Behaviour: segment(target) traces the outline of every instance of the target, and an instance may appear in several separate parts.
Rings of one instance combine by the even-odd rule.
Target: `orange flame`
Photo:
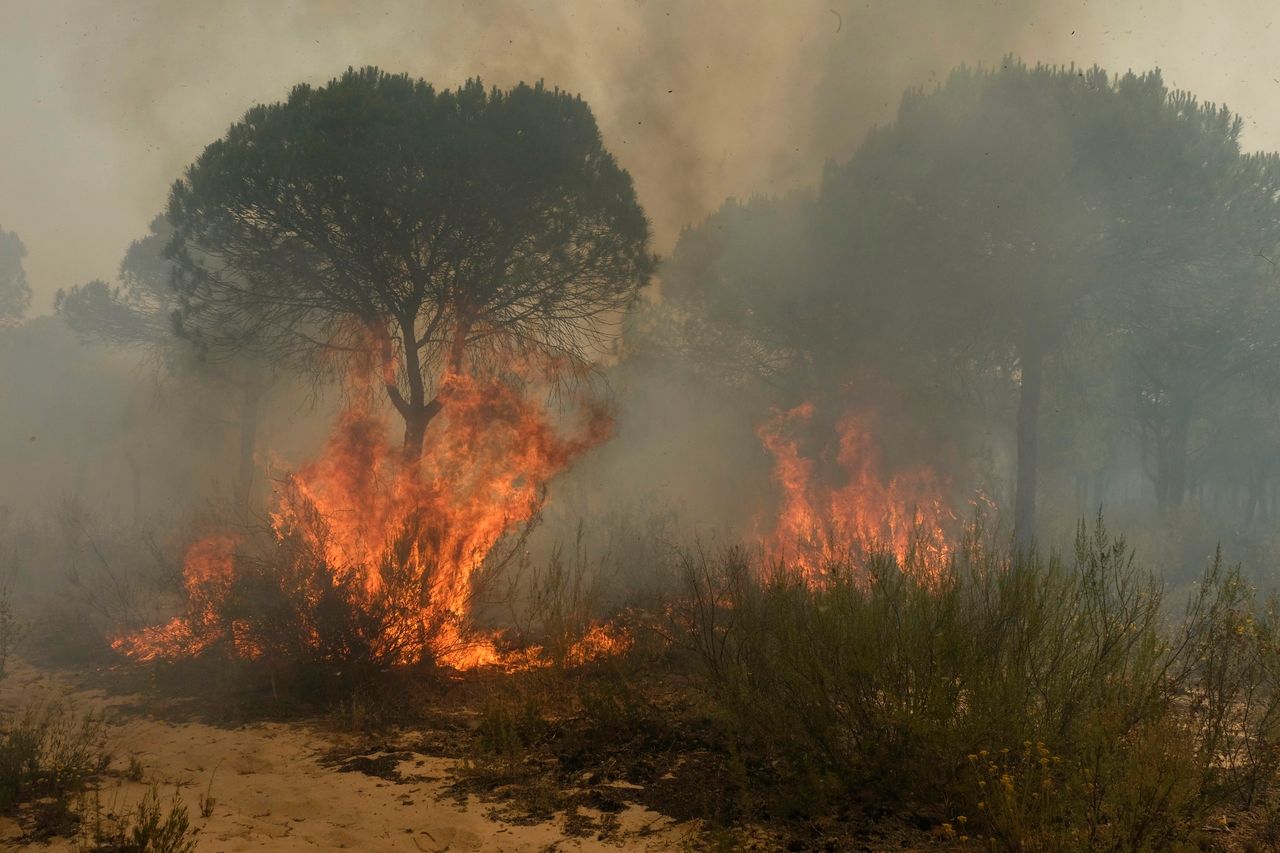
[[[634,636],[627,627],[603,623],[590,625],[586,632],[573,644],[567,650],[566,663],[571,666],[579,666],[595,661],[618,655],[634,647]]]
[[[848,412],[837,422],[834,463],[839,475],[835,485],[823,481],[818,477],[819,459],[830,459],[830,453],[807,456],[802,435],[810,426],[816,409],[812,401],[775,414],[757,429],[757,437],[774,458],[773,477],[783,493],[774,525],[763,537],[767,557],[800,573],[810,586],[822,583],[829,569],[855,556],[853,552],[885,549],[897,557],[901,565],[920,568],[935,575],[952,553],[945,530],[955,517],[943,498],[943,481],[927,466],[914,467],[884,479],[875,432],[878,418],[866,412]]]
[[[169,659],[200,653],[222,635],[220,609],[230,592],[235,573],[234,560],[238,539],[229,535],[215,535],[196,541],[187,549],[184,560],[184,585],[187,598],[187,614],[172,619],[163,625],[146,628],[136,633],[115,640],[112,645],[116,650],[142,661]]]
[[[428,658],[462,670],[484,665],[529,666],[530,661],[499,653],[491,637],[472,630],[468,620],[478,572],[501,537],[536,516],[546,484],[583,452],[608,438],[612,420],[599,406],[587,406],[576,430],[563,436],[544,409],[507,384],[455,373],[445,376],[440,387],[441,412],[431,424],[426,448],[419,459],[408,459],[389,441],[386,421],[365,405],[355,405],[343,412],[323,454],[284,480],[270,524],[278,542],[296,541],[329,573],[323,584],[310,583],[289,566],[274,567],[285,587],[301,588],[313,614],[327,584],[349,590],[360,607],[383,614],[383,633],[373,639],[373,654],[394,663],[412,663]],[[263,645],[250,620],[227,623],[222,615],[236,579],[235,538],[224,536],[200,541],[188,551],[184,569],[188,599],[187,613],[163,625],[120,638],[112,645],[138,660],[192,656],[227,638],[238,656],[256,657]],[[589,643],[582,654],[592,656],[596,647]],[[365,384],[368,378],[356,375],[351,381]],[[303,629],[318,633],[312,623]]]

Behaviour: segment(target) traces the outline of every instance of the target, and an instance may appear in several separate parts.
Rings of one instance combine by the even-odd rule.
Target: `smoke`
[[[0,156],[0,220],[27,241],[34,313],[47,312],[55,289],[113,274],[123,246],[143,232],[181,169],[253,103],[281,99],[296,82],[322,83],[350,65],[374,64],[419,75],[445,88],[477,75],[496,86],[538,78],[584,95],[596,112],[607,143],[631,172],[654,225],[660,251],[669,251],[681,228],[704,217],[726,197],[777,192],[814,182],[825,160],[847,158],[870,126],[891,118],[903,88],[939,80],[957,63],[994,63],[1011,51],[1034,61],[1099,63],[1115,71],[1161,65],[1172,82],[1255,117],[1248,140],[1253,147],[1280,147],[1280,116],[1262,118],[1280,77],[1267,42],[1273,12],[1249,0],[1214,3],[1095,3],[1046,0],[882,0],[878,2],[721,0],[691,3],[630,1],[528,4],[506,0],[451,4],[360,0],[260,3],[79,0],[60,4],[10,3],[0,35],[0,112],[5,118],[4,152]]]
[[[530,3],[513,0],[427,4],[417,0],[207,0],[203,2],[72,0],[56,4],[17,0],[0,12],[0,224],[21,236],[29,252],[24,262],[33,295],[24,353],[49,350],[44,371],[0,382],[0,395],[38,401],[0,447],[0,460],[26,459],[23,476],[0,484],[0,504],[82,490],[80,481],[98,481],[122,515],[136,515],[128,481],[169,477],[152,500],[197,493],[208,480],[207,467],[224,469],[233,423],[172,424],[152,439],[117,414],[124,398],[150,399],[146,383],[126,361],[86,350],[92,370],[59,392],[63,408],[40,395],[57,358],[70,359],[60,326],[48,314],[56,289],[114,276],[128,242],[142,236],[183,168],[255,103],[278,101],[297,83],[322,84],[350,66],[374,65],[423,77],[442,89],[476,76],[501,87],[538,79],[582,95],[594,110],[607,146],[630,171],[663,255],[671,253],[683,229],[703,221],[729,197],[780,196],[815,186],[825,163],[848,159],[872,126],[892,120],[905,88],[935,85],[959,64],[993,64],[1012,53],[1032,62],[1098,64],[1113,72],[1161,67],[1168,82],[1229,106],[1246,116],[1245,143],[1252,149],[1280,149],[1280,113],[1268,109],[1280,85],[1280,60],[1271,48],[1272,10],[1254,1],[1089,3],[1084,0],[773,0],[613,0]],[[742,521],[747,498],[769,490],[769,462],[753,430],[771,405],[761,397],[713,398],[697,382],[632,365],[611,376],[622,405],[614,441],[579,464],[572,480],[555,485],[562,518],[555,535],[571,534],[575,518],[599,511],[603,500],[642,503],[654,495],[676,495],[687,518],[724,529]],[[296,421],[324,419],[296,400],[277,415],[290,423],[265,438],[264,458],[282,452],[281,469],[307,456],[301,448],[281,448],[280,433],[297,433]],[[157,472],[125,471],[123,442],[131,454],[152,456]],[[105,474],[91,466],[113,458]]]

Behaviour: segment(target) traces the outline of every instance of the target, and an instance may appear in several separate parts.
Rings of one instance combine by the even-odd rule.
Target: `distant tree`
[[[1280,409],[1280,365],[1274,360],[1226,380],[1213,394],[1213,405],[1203,407],[1188,430],[1187,489],[1205,509],[1228,510],[1237,529],[1261,522],[1272,525],[1280,512]]]
[[[191,348],[182,346],[175,334],[177,301],[172,285],[171,265],[162,255],[173,231],[160,216],[150,223],[149,234],[131,244],[119,267],[119,283],[113,286],[100,279],[59,291],[55,299],[55,308],[73,330],[84,338],[119,346],[140,348],[166,359],[177,358]]]
[[[162,215],[151,222],[148,235],[131,243],[120,265],[118,285],[96,280],[58,292],[54,309],[82,339],[140,351],[154,360],[163,371],[171,375],[210,381],[231,387],[239,394],[238,429],[238,462],[233,494],[238,505],[247,506],[250,500],[256,471],[255,458],[262,400],[271,385],[271,369],[248,353],[222,359],[215,364],[207,363],[191,340],[178,332],[187,331],[177,325],[178,295],[173,286],[174,264],[163,255],[174,232]],[[189,325],[199,318],[188,318]]]
[[[966,452],[954,396],[956,371],[917,338],[916,331],[901,323],[898,291],[869,264],[874,258],[860,243],[869,231],[864,219],[877,213],[856,203],[835,207],[809,190],[778,197],[757,196],[744,201],[730,199],[704,221],[684,230],[671,256],[662,263],[662,299],[636,319],[638,327],[629,337],[634,355],[665,351],[676,354],[663,368],[675,375],[692,371],[727,393],[725,403],[755,406],[748,415],[757,427],[768,407],[813,402],[818,413],[810,428],[816,442],[836,434],[836,421],[853,407],[874,412],[896,428],[877,436],[878,449],[891,471],[909,464],[945,464]],[[821,476],[843,476],[834,452],[817,454]],[[839,238],[823,231],[839,230]]]
[[[653,270],[648,224],[626,173],[604,147],[591,112],[582,99],[540,85],[487,90],[477,81],[439,92],[423,81],[368,68],[349,71],[321,88],[298,85],[283,103],[255,107],[221,139],[209,146],[172,189],[167,216],[176,228],[169,252],[179,268],[180,321],[199,318],[190,334],[214,353],[252,349],[277,362],[334,363],[373,347],[383,361],[386,394],[405,422],[404,449],[411,458],[421,454],[427,425],[440,410],[439,383],[449,371],[498,369],[508,360],[544,355],[559,365],[583,366],[615,335],[617,313],[629,306]]]
[[[16,322],[22,319],[30,302],[31,295],[22,262],[26,254],[26,248],[16,233],[7,232],[0,228],[0,324]]]
[[[1165,182],[1160,205],[1152,205],[1147,227],[1160,234],[1161,258],[1135,273],[1125,292],[1121,317],[1136,378],[1133,394],[1135,426],[1147,459],[1158,506],[1166,509],[1180,506],[1188,489],[1193,458],[1207,448],[1191,446],[1198,422],[1213,416],[1207,404],[1248,387],[1235,378],[1270,370],[1280,356],[1280,274],[1275,259],[1280,241],[1280,170],[1275,155],[1240,155],[1236,146],[1241,120],[1218,108],[1200,106],[1184,95],[1179,114],[1215,123],[1215,136],[1232,142],[1225,155],[1213,158],[1192,147]]]
[[[663,263],[659,318],[669,323],[662,346],[675,343],[683,362],[733,386],[751,380],[804,393],[815,351],[836,338],[829,324],[840,312],[824,309],[812,263],[812,197],[799,192],[783,198],[755,197],[743,202],[731,198],[701,224],[684,229],[671,257]]]
[[[1230,115],[1216,108],[1200,108],[1184,94],[1168,92],[1157,72],[1113,78],[1098,68],[1030,67],[1011,59],[994,70],[960,69],[933,92],[909,91],[894,123],[874,131],[848,166],[830,171],[822,197],[868,211],[855,246],[881,287],[896,292],[900,307],[889,314],[909,318],[922,345],[944,348],[984,369],[1007,376],[1017,385],[1015,534],[1024,546],[1034,537],[1041,409],[1047,361],[1059,353],[1082,323],[1115,321],[1121,290],[1188,264],[1210,265],[1222,259],[1221,245],[1190,240],[1167,213],[1185,184],[1227,199],[1223,183],[1240,158]],[[839,219],[827,232],[840,239]]]
[[[127,494],[116,474],[114,415],[122,398],[128,396],[134,384],[132,374],[113,359],[86,358],[84,349],[63,321],[55,316],[34,316],[10,328],[0,327],[0,461],[0,516],[8,508],[50,507],[96,495],[111,498],[103,510],[123,516],[128,509]]]

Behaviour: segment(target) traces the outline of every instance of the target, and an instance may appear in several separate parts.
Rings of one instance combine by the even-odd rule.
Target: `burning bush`
[[[385,422],[367,401],[344,412],[322,456],[289,476],[280,488],[269,535],[250,546],[243,538],[220,533],[191,545],[184,565],[186,612],[166,624],[119,637],[113,645],[138,660],[190,658],[216,649],[234,658],[280,663],[349,664],[376,667],[434,662],[462,669],[504,662],[492,639],[469,628],[470,607],[487,574],[512,558],[541,508],[546,483],[582,452],[605,438],[611,421],[599,407],[585,406],[578,430],[563,436],[543,408],[529,401],[513,384],[455,375],[445,381],[443,414],[435,421],[431,451],[417,459],[390,446]]]
[[[189,548],[185,563],[187,611],[165,624],[120,637],[115,643],[116,649],[138,660],[177,659],[211,654],[278,665],[375,667],[436,662],[464,668],[499,659],[491,637],[471,631],[466,622],[467,608],[485,570],[477,565],[462,592],[447,586],[449,566],[423,559],[431,546],[449,537],[420,514],[408,517],[379,553],[358,565],[333,562],[333,551],[324,547],[332,533],[326,518],[315,508],[295,504],[291,524],[251,539],[221,534],[199,540]],[[515,551],[513,543],[487,551],[480,559],[499,565]],[[516,532],[514,545],[523,540]]]

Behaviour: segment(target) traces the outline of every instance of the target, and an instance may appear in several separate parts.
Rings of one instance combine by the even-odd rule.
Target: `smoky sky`
[[[324,0],[255,2],[228,0],[6,0],[0,4],[0,227],[18,232],[26,243],[34,313],[48,313],[56,289],[113,274],[128,242],[142,234],[184,166],[254,103],[280,100],[296,82],[322,83],[351,66],[373,64],[451,87],[473,75],[498,86],[539,79],[583,95],[595,111],[607,144],[631,173],[654,226],[658,251],[669,252],[682,228],[706,216],[727,197],[778,193],[816,181],[825,160],[848,158],[871,126],[891,119],[904,87],[934,84],[960,63],[993,65],[1009,52],[1033,62],[1098,64],[1112,72],[1163,68],[1167,82],[1232,108],[1246,117],[1246,145],[1252,149],[1280,149],[1280,11],[1270,0],[1082,2],[1078,0],[874,0],[647,2],[640,0],[569,0],[541,3]]]

